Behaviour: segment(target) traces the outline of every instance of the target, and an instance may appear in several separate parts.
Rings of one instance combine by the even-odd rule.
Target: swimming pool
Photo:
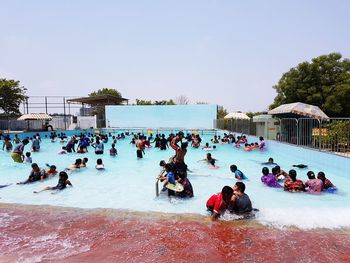
[[[102,208],[125,209],[134,211],[191,214],[206,215],[205,201],[213,194],[220,191],[224,185],[233,185],[236,180],[231,177],[229,166],[234,163],[250,178],[246,183],[246,193],[250,196],[254,207],[261,209],[255,220],[263,224],[280,227],[288,227],[295,226],[303,229],[318,228],[350,228],[350,181],[349,174],[350,160],[345,158],[295,147],[275,142],[267,142],[267,150],[263,151],[246,152],[235,148],[230,144],[225,145],[218,144],[216,150],[212,151],[213,157],[219,160],[216,164],[221,167],[216,170],[210,169],[206,163],[197,161],[204,158],[207,152],[200,149],[189,148],[186,157],[186,162],[195,175],[188,175],[194,189],[195,197],[189,200],[169,199],[165,193],[155,197],[155,179],[159,172],[159,161],[163,159],[167,160],[174,152],[171,148],[164,152],[153,148],[147,149],[144,158],[138,161],[134,145],[129,144],[131,137],[117,142],[118,156],[114,158],[109,156],[108,151],[111,144],[111,139],[105,146],[105,154],[101,156],[95,155],[92,148],[88,154],[76,154],[58,155],[57,153],[62,146],[59,142],[51,143],[49,139],[43,139],[40,152],[32,153],[33,161],[43,168],[45,163],[55,164],[61,170],[73,163],[76,158],[89,157],[88,167],[70,175],[70,179],[74,187],[65,190],[55,195],[45,192],[38,194],[33,194],[33,190],[39,190],[46,186],[53,186],[57,184],[57,177],[29,185],[16,185],[15,183],[26,179],[31,169],[29,165],[14,163],[8,153],[0,151],[0,184],[14,183],[10,186],[0,189],[1,203],[12,203],[44,205],[89,208]],[[265,161],[271,156],[286,171],[292,168],[292,164],[305,163],[309,165],[309,169],[317,172],[322,170],[339,189],[338,194],[330,194],[312,195],[304,193],[294,194],[287,193],[280,189],[272,189],[264,186],[260,181],[262,167],[260,163]],[[105,164],[106,170],[102,172],[97,171],[94,167],[98,158],[102,158]],[[297,169],[299,179],[306,180],[306,173],[308,169]],[[203,143],[211,141],[212,135],[202,135]],[[254,142],[257,138],[248,138]],[[30,148],[28,144],[26,151]]]

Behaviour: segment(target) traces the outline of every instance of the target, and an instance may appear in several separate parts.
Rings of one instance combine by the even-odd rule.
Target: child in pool
[[[205,158],[201,160],[198,161],[207,161],[208,164],[215,168],[217,168],[219,167],[215,165],[215,161],[216,163],[217,159],[213,158],[211,154],[212,153],[207,153],[206,158]]]
[[[233,164],[233,165],[230,166],[230,170],[233,174],[234,173],[236,179],[240,180],[244,180],[248,178],[244,175],[244,173],[239,170],[238,170],[237,166]]]
[[[115,157],[117,154],[117,149],[115,147],[115,143],[112,143],[110,151],[110,156],[111,156]]]
[[[50,169],[46,170],[46,173],[48,177],[52,177],[56,175],[58,172],[56,169],[56,167],[57,166],[53,165],[46,164],[47,168],[48,166],[49,168]]]
[[[105,169],[104,166],[102,159],[97,159],[95,168],[98,170],[104,170]]]
[[[221,192],[213,195],[208,199],[206,204],[207,208],[212,214],[211,218],[213,222],[214,221],[217,220],[221,213],[225,211],[227,209],[233,195],[233,189],[229,186],[224,186]]]
[[[23,163],[32,163],[32,159],[31,154],[30,152],[26,152],[25,156],[23,160]]]
[[[39,191],[35,191],[32,193],[39,193],[43,191],[51,190],[60,191],[66,188],[67,185],[70,185],[72,188],[72,185],[70,181],[68,180],[68,176],[66,172],[62,171],[59,173],[59,177],[58,184],[54,187],[49,187],[51,186],[46,187],[43,189]],[[54,194],[53,192],[52,194]]]

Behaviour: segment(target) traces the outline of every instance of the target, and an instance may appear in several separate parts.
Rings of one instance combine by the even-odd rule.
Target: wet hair
[[[216,146],[214,144],[213,149],[216,149]]]
[[[236,171],[238,169],[236,165],[234,165],[234,164],[230,166],[230,170]]]
[[[313,171],[308,171],[307,174],[308,178],[311,179],[315,179],[315,175]]]
[[[269,173],[269,169],[267,167],[263,167],[262,170],[262,174],[264,175],[268,175]]]
[[[51,165],[50,168],[52,170],[56,170],[56,166],[55,165]]]
[[[86,163],[88,162],[88,158],[86,156],[84,159],[83,157],[83,162]]]
[[[277,165],[274,167],[276,170],[278,174],[281,170],[279,165]]]
[[[29,143],[29,140],[27,139],[25,139],[21,142],[25,145]]]
[[[268,162],[272,162],[273,164],[274,160],[271,156],[268,160]]]
[[[164,167],[166,165],[166,161],[165,160],[161,160],[159,164],[159,166]]]
[[[233,193],[233,189],[229,186],[225,186],[223,187],[221,192],[224,200],[227,198],[230,198],[231,197]]]
[[[261,136],[260,135],[259,140],[263,140],[265,139]]]
[[[180,132],[178,132],[179,137],[180,136],[184,136],[184,134],[181,130]]]
[[[277,175],[278,174],[278,170],[276,166],[271,169],[273,170],[271,170],[273,175]]]
[[[80,159],[76,159],[75,161],[75,165],[80,165],[82,163],[82,159],[78,158]]]
[[[215,161],[216,160],[212,159],[208,162],[212,165],[215,166]]]
[[[321,181],[325,181],[326,177],[324,172],[320,171],[317,176],[317,178],[323,180]]]
[[[188,143],[186,142],[182,143],[181,144],[181,149],[186,149],[188,145]]]
[[[114,148],[115,147],[115,143],[112,143],[111,147]]]
[[[289,177],[294,181],[296,181],[296,178],[297,174],[295,170],[293,169],[289,171]]]
[[[211,157],[211,153],[207,153],[207,157]]]
[[[97,166],[98,165],[104,164],[103,163],[102,159],[97,159],[96,164],[97,162]]]
[[[173,166],[169,163],[168,163],[164,165],[164,168],[168,171],[172,171]]]
[[[38,164],[36,163],[34,163],[30,166],[33,168],[38,168]]]
[[[59,177],[62,177],[63,180],[67,180],[68,179],[68,175],[65,171],[61,171],[59,174]]]
[[[26,152],[25,156],[26,154],[26,157],[30,157],[31,155],[31,153],[30,152]]]
[[[236,184],[235,184],[241,193],[244,193],[245,189],[245,184],[242,182],[236,182]]]

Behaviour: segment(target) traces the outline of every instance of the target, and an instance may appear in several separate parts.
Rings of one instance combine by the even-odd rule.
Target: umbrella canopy
[[[47,114],[41,113],[35,113],[31,114],[25,114],[18,118],[17,120],[52,120],[52,117]]]
[[[245,119],[249,120],[250,119],[245,113],[239,112],[232,112],[228,114],[223,118],[226,119]]]
[[[275,115],[280,115],[288,117],[298,117],[302,116],[307,117],[321,119],[327,119],[329,118],[319,107],[312,105],[299,102],[295,102],[297,103],[292,103],[280,105],[280,106],[269,111],[268,114]]]

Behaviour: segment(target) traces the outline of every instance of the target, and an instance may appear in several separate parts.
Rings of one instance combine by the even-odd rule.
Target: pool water
[[[39,190],[47,186],[55,186],[58,180],[57,176],[42,182],[38,182],[28,185],[15,185],[27,178],[31,169],[30,165],[13,163],[9,153],[0,151],[0,185],[12,183],[9,187],[0,189],[1,202],[86,208],[109,208],[136,211],[207,215],[205,204],[208,198],[214,193],[220,192],[224,185],[233,186],[236,181],[230,173],[229,166],[234,163],[250,179],[246,181],[246,193],[250,196],[254,207],[260,210],[256,218],[256,222],[277,227],[296,227],[304,229],[321,228],[350,228],[350,182],[348,166],[350,160],[340,157],[339,162],[346,165],[328,164],[327,162],[335,157],[273,142],[267,142],[267,150],[247,152],[234,148],[232,144],[217,144],[217,149],[211,152],[214,158],[218,159],[219,169],[210,169],[206,163],[197,161],[206,157],[207,150],[189,148],[185,160],[189,167],[194,172],[188,176],[194,188],[194,198],[187,200],[169,199],[166,193],[162,193],[157,198],[155,194],[156,178],[160,171],[159,160],[167,160],[175,153],[171,148],[165,151],[161,151],[155,148],[147,149],[143,159],[137,159],[135,145],[129,144],[131,136],[117,142],[118,155],[114,157],[109,156],[111,139],[105,145],[105,155],[95,155],[92,147],[88,148],[90,153],[82,154],[73,153],[64,155],[57,155],[63,145],[58,142],[53,143],[48,139],[43,139],[40,152],[32,154],[33,161],[44,167],[46,163],[55,164],[60,171],[72,164],[76,158],[88,157],[89,161],[86,168],[70,174],[69,178],[74,186],[54,195],[47,191],[39,194],[33,194],[34,190]],[[286,171],[292,168],[293,164],[305,163],[309,165],[308,169],[297,169],[299,179],[307,180],[306,172],[311,169],[316,173],[322,170],[326,175],[339,189],[336,194],[327,194],[313,195],[305,193],[288,193],[280,189],[274,189],[264,186],[260,180],[262,167],[261,162],[266,162],[269,157],[273,157],[275,161]],[[102,158],[105,165],[106,171],[97,171],[94,167],[98,158]],[[213,135],[203,135],[203,144],[210,141]],[[29,151],[31,146],[27,145],[25,151]],[[253,142],[257,138],[248,138]]]

